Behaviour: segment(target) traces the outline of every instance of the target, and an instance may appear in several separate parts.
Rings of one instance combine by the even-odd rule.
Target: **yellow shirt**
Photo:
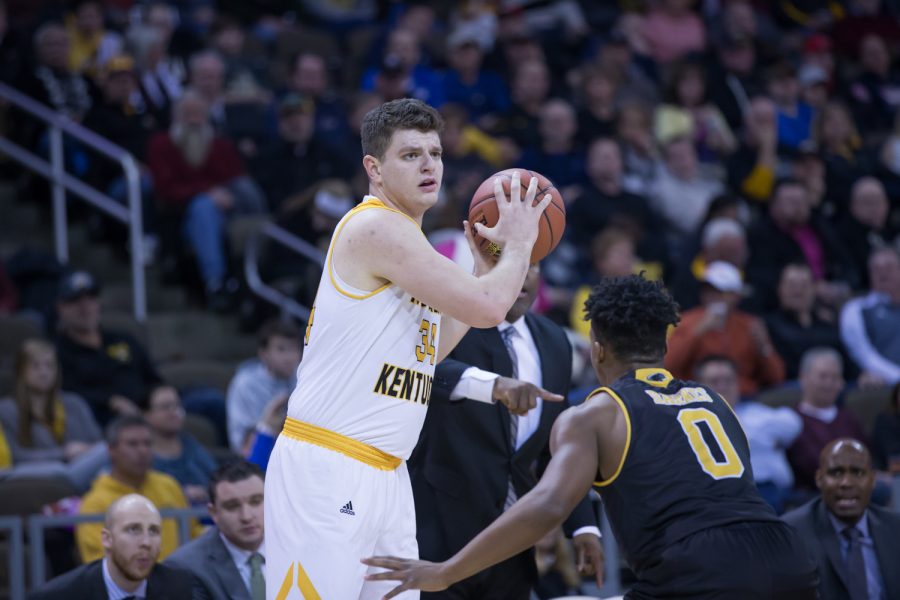
[[[6,469],[12,467],[12,455],[4,433],[3,429],[0,429],[0,469]]]
[[[150,499],[158,509],[175,508],[188,508],[189,506],[178,482],[168,475],[150,470],[140,488],[134,488],[105,474],[98,477],[93,483],[90,490],[83,496],[79,514],[103,514],[114,501],[128,494],[137,493]],[[82,523],[76,527],[76,540],[81,558],[85,564],[103,557],[104,551],[101,541],[102,522]],[[158,560],[162,561],[179,546],[177,522],[172,519],[164,519],[162,523],[161,551]],[[201,533],[203,528],[197,521],[192,521],[191,537],[195,537]]]

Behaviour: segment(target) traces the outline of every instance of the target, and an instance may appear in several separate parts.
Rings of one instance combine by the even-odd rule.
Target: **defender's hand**
[[[433,592],[445,590],[452,583],[445,578],[443,571],[443,563],[433,563],[426,561],[389,557],[371,557],[360,560],[365,565],[389,569],[384,572],[366,575],[365,580],[370,581],[395,580],[402,583],[384,596],[384,600],[392,598],[405,591],[413,589]]]
[[[560,402],[564,400],[563,396],[550,392],[531,383],[515,379],[503,377],[498,377],[495,381],[492,396],[494,400],[500,402],[506,406],[511,414],[523,416],[536,406],[538,397],[551,402]]]

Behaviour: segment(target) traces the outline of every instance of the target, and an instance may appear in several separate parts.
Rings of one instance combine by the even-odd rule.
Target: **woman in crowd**
[[[80,491],[86,490],[93,478],[106,461],[106,447],[102,440],[102,433],[85,401],[78,395],[62,391],[60,370],[54,345],[39,339],[27,339],[21,346],[16,359],[14,392],[12,397],[0,400],[0,421],[9,449],[13,468],[7,472],[6,476],[64,476]]]

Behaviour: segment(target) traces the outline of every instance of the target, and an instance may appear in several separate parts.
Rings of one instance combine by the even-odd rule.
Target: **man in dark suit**
[[[831,441],[822,451],[815,482],[822,493],[820,497],[783,516],[784,520],[799,532],[818,562],[820,600],[874,600],[882,598],[900,598],[900,571],[896,568],[900,561],[900,515],[869,504],[874,484],[874,475],[869,452],[861,442],[847,437]]]
[[[159,512],[149,499],[137,494],[130,494],[118,499],[109,507],[101,535],[105,554],[104,558],[82,566],[50,581],[29,596],[33,600],[191,600],[190,574],[177,568],[157,564],[161,540],[161,520]]]
[[[263,475],[257,465],[241,460],[227,463],[214,472],[209,483],[209,513],[216,525],[203,535],[177,550],[166,560],[166,564],[184,569],[194,575],[193,600],[228,598],[232,600],[265,600],[264,564],[265,560],[263,541],[264,530],[263,513],[264,486]]]
[[[450,356],[437,366],[428,413],[418,446],[409,461],[417,518],[417,536],[422,559],[443,560],[453,555],[532,487],[549,459],[549,435],[555,419],[565,409],[564,396],[569,389],[572,366],[570,345],[562,329],[543,317],[527,312],[536,297],[540,274],[538,265],[531,266],[522,291],[503,324],[496,328],[470,330]],[[423,594],[423,598],[516,600],[528,598],[537,578],[533,550],[528,550],[439,594]],[[586,496],[566,522],[567,533],[573,534],[582,573],[593,574],[595,565],[602,565],[599,532],[589,500]]]

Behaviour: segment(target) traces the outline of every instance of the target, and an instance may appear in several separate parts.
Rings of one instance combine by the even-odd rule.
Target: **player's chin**
[[[421,203],[430,207],[436,204],[439,198],[440,186],[438,185],[434,185],[430,186],[419,186],[418,190],[418,194]]]

